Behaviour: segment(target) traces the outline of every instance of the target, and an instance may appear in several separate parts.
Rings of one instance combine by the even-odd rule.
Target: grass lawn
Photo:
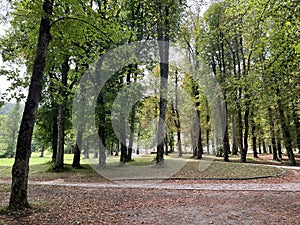
[[[81,161],[82,169],[76,169],[72,168],[73,154],[64,154],[65,171],[61,172],[54,172],[50,169],[53,167],[53,163],[51,163],[51,155],[47,154],[43,157],[39,157],[40,153],[33,153],[30,159],[30,163],[29,180],[52,180],[61,179],[72,182],[86,182],[90,181],[99,182],[105,181],[105,179],[97,174],[84,159]],[[13,158],[0,158],[0,179],[11,179],[11,171],[14,160]]]
[[[246,159],[249,163],[244,164],[238,163],[238,157],[232,156],[229,163],[222,162],[220,158],[216,158],[208,155],[209,161],[189,159],[189,154],[182,159],[172,155],[165,157],[166,167],[167,169],[172,170],[173,168],[177,169],[175,173],[170,173],[171,178],[194,179],[214,179],[219,178],[223,179],[238,178],[245,178],[275,176],[282,173],[281,169],[259,165],[254,165],[251,163],[275,164],[279,165],[281,163],[258,159],[255,159],[250,156]],[[96,168],[99,159],[81,160],[82,169],[75,169],[71,167],[73,156],[72,154],[65,154],[65,166],[66,170],[62,172],[53,172],[51,169],[52,166],[50,154],[46,154],[43,158],[39,157],[39,153],[33,153],[30,160],[30,172],[29,176],[30,180],[55,180],[59,179],[68,182],[99,182],[108,181],[103,177],[111,178],[107,176],[102,177]],[[119,173],[126,170],[128,168],[134,168],[135,173],[141,173],[143,168],[152,168],[155,164],[155,155],[151,154],[135,157],[133,161],[126,163],[126,164],[123,170],[122,167],[118,167],[119,161],[119,157],[111,156],[107,156],[107,167],[106,171],[114,170],[114,173]],[[0,159],[0,179],[11,179],[11,169],[14,159]],[[176,167],[176,163],[179,163],[180,161],[181,165]],[[186,161],[182,164],[182,160]],[[206,162],[208,164],[203,167]],[[123,177],[121,173],[119,177]],[[164,168],[159,169],[164,171]]]

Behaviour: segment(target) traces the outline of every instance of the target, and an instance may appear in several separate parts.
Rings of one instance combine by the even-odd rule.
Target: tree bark
[[[279,113],[280,119],[284,142],[287,152],[289,160],[292,166],[296,166],[295,156],[294,155],[292,145],[292,139],[291,134],[289,129],[288,124],[286,120],[284,111],[283,106],[280,99],[280,91],[281,90],[277,89],[277,93],[278,101],[277,99]]]
[[[19,209],[23,209],[30,206],[27,198],[28,182],[29,164],[29,160],[31,152],[31,145],[32,137],[36,115],[42,92],[43,82],[43,77],[46,61],[46,55],[48,50],[48,46],[51,40],[51,36],[50,32],[51,26],[50,16],[52,13],[53,5],[53,1],[45,0],[43,4],[43,10],[45,13],[42,18],[40,24],[38,41],[35,59],[33,67],[33,71],[29,88],[29,90],[21,122],[17,143],[15,161],[12,170],[12,177],[11,192],[9,204],[9,208]]]
[[[254,114],[252,110],[251,115],[251,125],[252,129],[251,130],[252,138],[252,142],[253,154],[254,158],[258,158],[257,147],[257,143],[256,130],[256,126],[254,118]]]
[[[232,125],[232,153],[233,155],[237,155],[238,151],[238,149],[236,141],[237,140],[236,133],[236,125],[235,116],[233,113],[231,117]]]
[[[136,154],[139,155],[140,151],[139,153],[140,149],[139,151],[140,145],[139,141],[140,143],[140,137],[141,123],[139,123],[138,131],[137,140],[137,145]]]
[[[240,103],[237,103],[238,107],[237,118],[238,116],[237,124],[238,122],[238,142],[240,153],[242,153],[243,149],[243,130],[242,115]]]
[[[52,161],[55,162],[57,154],[58,140],[58,119],[57,121],[58,115],[58,105],[53,96],[51,104],[52,113],[51,118],[52,116],[52,135],[51,139],[52,151]],[[50,92],[53,93],[55,92],[54,83],[52,80],[50,83]],[[49,75],[50,79],[54,79],[54,77],[53,72],[49,72]]]
[[[226,113],[224,120],[225,118],[225,130],[223,138],[223,144],[224,156],[224,160],[225,162],[229,162],[229,153],[230,149],[229,140],[228,123],[227,112],[228,111],[227,108],[227,103],[225,103],[225,115]]]
[[[172,107],[176,118],[174,122],[175,122],[175,126],[177,131],[177,142],[178,156],[181,157],[182,157],[182,151],[181,134],[181,128],[180,117],[178,107],[178,72],[176,69],[175,74],[175,111],[173,105]]]
[[[57,154],[55,164],[55,170],[62,169],[64,168],[64,154],[65,134],[65,125],[66,117],[67,97],[67,81],[69,69],[69,57],[67,57],[67,59],[63,62],[62,67],[62,78],[61,82],[62,84],[60,92],[60,95],[62,99],[62,102],[59,107],[58,124],[58,141]]]
[[[228,122],[228,107],[226,101],[227,95],[226,97],[226,92],[225,89],[223,94],[224,98],[224,109],[225,107],[224,114],[226,114],[222,116],[222,119],[225,124],[225,128],[223,136],[223,142],[224,160],[225,162],[229,162],[229,156],[230,148],[229,139]]]
[[[250,104],[249,99],[248,101],[249,96],[247,95],[245,96],[246,102],[246,107],[244,117],[244,147],[242,151],[241,152],[241,159],[240,157],[241,162],[245,163],[246,161],[247,154],[248,150],[248,144],[249,128],[249,124]]]
[[[268,108],[268,113],[270,129],[271,142],[272,146],[273,160],[279,161],[277,153],[276,139],[275,132],[275,128],[273,115],[273,111],[271,107]]]
[[[102,94],[101,93],[98,97],[98,105],[100,110],[99,115],[98,133],[99,139],[99,167],[101,168],[105,168],[106,166],[106,147],[105,149],[106,144],[106,140],[105,136],[106,130],[105,124],[106,122],[104,108],[105,108],[104,99]]]
[[[159,96],[160,94],[159,109],[160,109],[159,114],[159,118],[157,132],[157,148],[156,161],[157,165],[162,165],[164,161],[164,140],[160,137],[165,137],[165,121],[167,105],[167,90],[168,86],[169,64],[169,33],[170,29],[169,14],[169,8],[161,2],[158,2],[158,7],[161,19],[158,22],[157,27],[158,39],[159,43],[160,65],[160,91]]]
[[[263,141],[263,153],[266,154],[267,153],[266,144],[264,140]]]
[[[82,166],[80,164],[80,158],[81,154],[80,150],[82,149],[82,144],[83,130],[81,127],[77,132],[76,138],[76,142],[74,152],[72,167],[75,168],[82,168]]]
[[[43,144],[40,157],[44,157],[44,153],[45,147]]]
[[[210,128],[209,124],[210,122],[209,107],[208,101],[206,98],[205,102],[206,106],[206,142],[207,150],[207,154],[210,154],[210,147],[209,142],[210,136],[209,138],[210,134]]]
[[[53,102],[52,103],[51,105],[52,109],[52,144],[52,161],[55,162],[57,154],[58,140],[58,119],[57,121],[58,113],[58,107],[57,103]]]

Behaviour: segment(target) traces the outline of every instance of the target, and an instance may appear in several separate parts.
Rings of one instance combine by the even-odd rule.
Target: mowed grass
[[[64,163],[65,170],[61,172],[56,172],[52,170],[53,164],[51,161],[51,155],[49,154],[43,157],[39,157],[39,153],[33,153],[31,156],[30,161],[29,180],[38,180],[43,181],[56,180],[58,179],[62,181],[75,182],[86,182],[90,181],[99,182],[105,181],[105,179],[95,172],[88,164],[85,160],[81,160],[81,164],[82,168],[78,169],[72,168],[73,154],[64,154]],[[11,174],[12,166],[14,162],[14,158],[0,158],[0,179],[11,179]]]
[[[250,163],[243,164],[234,162],[227,163],[214,160],[211,160],[206,168],[202,169],[203,161],[191,159],[176,173],[171,177],[175,179],[219,179],[241,179],[257,177],[262,177],[275,176],[282,173],[281,169],[259,165],[253,165]],[[29,176],[30,180],[38,180],[42,181],[55,180],[59,180],[63,182],[103,182],[107,180],[93,170],[86,160],[81,160],[82,169],[75,169],[71,166],[73,158],[73,154],[65,154],[64,158],[65,160],[65,170],[62,172],[55,172],[50,169],[54,166],[51,162],[51,155],[49,154],[41,158],[38,153],[33,153],[30,159],[30,171]],[[155,165],[155,155],[151,154],[146,155],[134,158],[133,161],[126,163],[127,166],[148,166]],[[14,159],[0,159],[0,179],[10,179],[12,166],[14,162]],[[107,163],[110,164],[117,165],[118,163],[119,157],[107,157]],[[173,156],[169,156],[164,160],[168,160],[168,158]],[[94,159],[96,164],[98,159]]]
[[[191,178],[200,179],[246,179],[258,177],[263,177],[276,176],[281,174],[284,172],[282,169],[261,165],[245,164],[230,162],[226,162],[212,161],[210,165],[204,170],[201,169],[201,161],[195,160],[190,160],[179,172],[175,174],[172,178],[177,179],[175,178],[184,179],[193,179]]]

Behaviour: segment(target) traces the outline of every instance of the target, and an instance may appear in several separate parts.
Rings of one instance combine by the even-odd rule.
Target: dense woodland
[[[120,155],[120,165],[132,160],[132,153],[139,154],[145,142],[152,138],[155,146],[157,164],[162,166],[165,154],[174,152],[180,156],[190,150],[195,158],[201,159],[203,154],[209,153],[224,157],[224,161],[229,161],[229,154],[240,155],[240,161],[245,163],[250,150],[256,158],[262,153],[272,153],[274,160],[280,160],[283,154],[287,154],[291,165],[296,165],[294,151],[300,151],[300,76],[299,71],[300,39],[300,7],[297,0],[280,1],[270,0],[230,1],[210,2],[175,0],[146,1],[142,0],[119,0],[115,1],[103,0],[68,0],[64,1],[54,0],[32,1],[7,1],[7,15],[0,20],[9,27],[0,40],[2,58],[9,66],[1,69],[1,74],[13,82],[7,93],[1,96],[8,99],[10,95],[19,101],[25,98],[18,90],[20,86],[28,89],[28,93],[18,135],[14,131],[5,156],[16,156],[13,171],[13,178],[10,206],[20,208],[28,206],[27,198],[28,166],[33,141],[42,149],[51,151],[55,170],[64,169],[64,152],[69,151],[74,153],[73,167],[80,167],[80,154],[84,153],[84,157],[99,157],[99,167],[105,167],[105,159],[108,154]],[[166,44],[159,46],[160,61],[145,65],[135,63],[122,68],[112,76],[101,90],[95,105],[96,134],[90,131],[88,124],[82,125],[75,133],[72,127],[72,103],[76,92],[84,93],[84,88],[79,85],[81,79],[89,69],[93,62],[113,48],[143,40],[156,40]],[[159,96],[141,98],[132,108],[127,119],[122,113],[112,115],[111,110],[118,93],[132,84],[140,84],[145,77],[160,80],[153,84],[153,89]],[[178,110],[182,90],[190,96],[194,104],[192,109],[197,116],[198,122],[191,122],[182,118],[182,114],[188,114],[191,109],[183,104]],[[169,63],[169,51],[172,44],[185,50],[185,59],[175,65]],[[204,77],[217,82],[219,90],[217,94],[201,82]],[[103,143],[98,150],[93,148],[90,141],[95,134]],[[21,75],[15,65],[25,65],[27,69],[25,76]],[[168,102],[163,96],[168,86],[172,91],[168,93],[172,96]],[[119,125],[119,133],[114,132],[112,124],[115,119]],[[158,117],[162,118],[154,123],[152,129],[149,122]],[[215,95],[216,101],[212,104],[212,97],[208,93]],[[188,72],[182,68],[187,67],[193,68]],[[126,135],[129,129],[132,135]],[[162,136],[162,141],[155,143]]]

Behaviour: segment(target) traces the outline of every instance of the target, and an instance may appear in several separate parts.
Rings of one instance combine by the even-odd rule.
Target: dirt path
[[[156,224],[176,225],[191,224],[241,225],[245,224],[264,225],[300,225],[300,170],[292,170],[284,176],[265,179],[249,180],[199,180],[129,181],[98,183],[83,183],[67,182],[63,179],[50,181],[30,181],[29,190],[29,200],[34,208],[20,212],[1,211],[0,216],[0,225],[44,224],[48,225],[83,224],[115,224],[119,225]],[[9,196],[9,187],[10,181],[0,181],[0,207],[8,204]]]
[[[196,190],[219,191],[261,191],[294,192],[300,192],[300,183],[293,183],[271,184],[251,184],[243,182],[244,183],[222,184],[218,184],[196,183],[192,184],[170,183],[164,183],[144,181],[121,182],[115,183],[73,183],[63,182],[59,180],[52,181],[40,181],[42,182],[34,181],[30,182],[30,185],[54,186],[67,187],[95,188],[114,188],[121,189],[119,188],[134,189],[149,189],[172,190]],[[0,181],[0,184],[7,183]]]
[[[300,224],[300,193],[293,191],[256,191],[240,191],[232,190],[228,191],[220,190],[215,191],[207,190],[166,189],[146,188],[118,188],[104,187],[98,188],[66,186],[34,185],[30,186],[29,198],[33,205],[33,209],[21,212],[11,212],[0,215],[0,224],[15,225],[27,224],[34,225],[42,224],[51,225],[80,224],[116,224],[118,225],[129,224],[135,225],[140,224],[179,225],[192,224],[241,225],[245,224],[264,225],[274,224],[279,225],[296,225]],[[7,193],[0,192],[0,202],[2,206],[8,203],[8,197]]]

